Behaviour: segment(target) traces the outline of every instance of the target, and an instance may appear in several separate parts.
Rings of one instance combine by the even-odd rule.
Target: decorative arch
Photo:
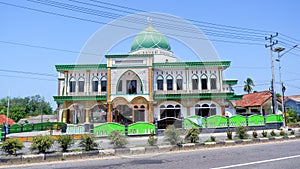
[[[132,72],[135,76],[133,77],[137,77],[138,82],[135,85],[132,81],[129,83],[132,83],[132,86],[127,84],[127,82],[124,83],[126,84],[126,91],[123,91],[122,94],[126,94],[130,93],[134,94],[134,93],[139,94],[143,94],[144,92],[144,85],[140,77],[137,73],[132,70],[128,70],[126,71],[119,77],[116,87],[117,94],[119,93],[118,89],[120,84],[123,84],[124,82],[120,83],[122,81],[122,77],[126,75],[127,73]],[[140,84],[140,90],[138,90],[139,88],[138,89],[138,84]],[[130,90],[130,89],[127,88],[131,86],[131,93]],[[136,90],[136,92],[133,91]]]
[[[201,116],[203,117],[207,117],[212,116],[217,114],[217,104],[213,102],[210,103],[204,102],[200,103],[198,103],[194,106],[195,110],[195,115]]]

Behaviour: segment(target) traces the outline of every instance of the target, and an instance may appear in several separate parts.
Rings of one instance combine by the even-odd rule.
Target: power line
[[[116,19],[124,15],[115,14],[115,13],[101,11],[83,7],[53,1],[47,0],[28,0],[28,1],[45,5],[49,6],[68,10],[87,14],[103,17],[107,17],[112,19]],[[181,25],[179,26],[175,24],[171,23],[166,24],[164,21],[169,20],[166,18],[162,18],[164,22],[155,22],[157,23],[161,23],[157,26],[170,29],[179,30],[185,32],[190,32],[199,33],[194,30],[195,29],[190,29],[190,27],[186,27],[185,25]],[[205,33],[212,36],[231,38],[246,40],[255,41],[259,41],[262,39],[256,39],[252,37],[243,37],[246,35],[226,35],[218,33],[215,33],[218,31],[210,32],[212,31],[205,29],[201,29],[207,32]],[[144,20],[142,20],[138,18],[131,17],[131,18],[126,20],[127,22],[138,23],[144,24]],[[222,31],[223,33],[232,34],[237,34],[235,30],[235,32],[226,32]],[[82,3],[85,4],[91,5],[93,4],[86,3]],[[131,19],[133,18],[136,20]],[[221,29],[224,30],[224,28]],[[74,1],[77,2],[79,1]],[[78,2],[81,3],[83,2]]]
[[[6,41],[0,40],[0,43],[10,44],[13,45],[22,46],[34,48],[44,49],[48,50],[57,51],[71,53],[79,54],[79,53],[87,55],[99,56],[96,54],[88,53],[75,51],[64,49],[54,48],[42,46],[37,45],[33,45],[29,44],[16,42]]]
[[[52,74],[44,73],[30,72],[26,71],[12,70],[0,69],[0,72],[4,72],[15,73],[24,74],[33,75],[46,76],[53,77],[57,77],[57,75]]]
[[[6,75],[0,75],[2,77],[9,77],[14,78],[29,79],[39,80],[52,81],[56,81],[58,80],[52,79],[39,78],[31,77],[18,76]]]

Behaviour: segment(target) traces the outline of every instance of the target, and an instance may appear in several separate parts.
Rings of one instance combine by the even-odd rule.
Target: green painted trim
[[[238,82],[238,80],[223,80],[224,85],[225,84],[232,85],[236,85]]]
[[[115,55],[105,55],[105,58],[120,58],[135,57],[152,57],[155,55],[153,54],[119,54]]]
[[[62,103],[64,101],[87,101],[92,100],[101,101],[105,101],[107,100],[107,96],[105,95],[97,95],[95,96],[53,96],[54,100],[58,103]]]
[[[74,64],[70,65],[55,65],[57,71],[61,71],[74,70],[106,70],[107,68],[107,64]]]
[[[234,95],[234,93],[188,93],[186,94],[154,94],[154,99],[178,99],[189,98],[194,99],[192,98],[199,99],[203,99],[220,98],[224,98],[229,99],[233,97]]]
[[[206,62],[177,62],[157,63],[153,63],[153,68],[187,68],[210,67],[225,67],[225,68],[229,67],[231,62],[229,61],[210,61]]]
[[[229,98],[227,99],[230,100],[242,100],[243,95],[235,95]]]

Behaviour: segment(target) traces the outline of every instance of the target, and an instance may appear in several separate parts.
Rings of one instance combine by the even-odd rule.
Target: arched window
[[[217,79],[215,75],[212,75],[210,78],[211,91],[212,90],[217,89]]]
[[[194,74],[192,77],[192,89],[194,90],[198,90],[198,76]]]
[[[163,104],[161,107],[160,105],[160,117],[161,119],[171,117],[176,118],[180,118],[181,112],[181,107],[180,105],[176,105],[175,107],[172,105],[168,105],[166,108]]]
[[[122,80],[119,80],[118,87],[118,92],[122,92],[123,85],[122,84]]]
[[[76,82],[75,78],[72,77],[70,80],[69,85],[69,91],[71,92],[75,92],[76,86]]]
[[[210,110],[210,114],[211,116],[216,115],[216,105],[215,104],[211,104],[210,108],[211,106]]]
[[[157,79],[157,90],[163,90],[163,77],[162,76],[158,76]]]
[[[78,87],[78,92],[84,92],[84,90],[85,84],[84,86],[85,82],[83,77],[80,77],[78,81],[79,89]]]
[[[105,77],[104,76],[101,80],[101,92],[106,92],[107,88],[107,78]]]
[[[173,90],[173,77],[169,75],[167,78],[167,90]]]
[[[92,92],[98,92],[98,87],[99,81],[97,77],[93,77],[92,82]]]
[[[182,85],[183,87],[183,79],[181,75],[177,76],[176,80],[177,90],[182,90],[183,89]]]
[[[206,75],[202,75],[201,78],[201,84],[202,88],[200,89],[205,90],[209,89],[206,87],[208,87],[207,84],[207,76]]]

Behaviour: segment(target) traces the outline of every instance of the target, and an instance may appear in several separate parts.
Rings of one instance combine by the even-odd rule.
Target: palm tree
[[[245,82],[244,80],[244,91],[248,93],[248,94],[252,91],[254,86],[255,86],[252,79],[251,78],[247,78]]]

